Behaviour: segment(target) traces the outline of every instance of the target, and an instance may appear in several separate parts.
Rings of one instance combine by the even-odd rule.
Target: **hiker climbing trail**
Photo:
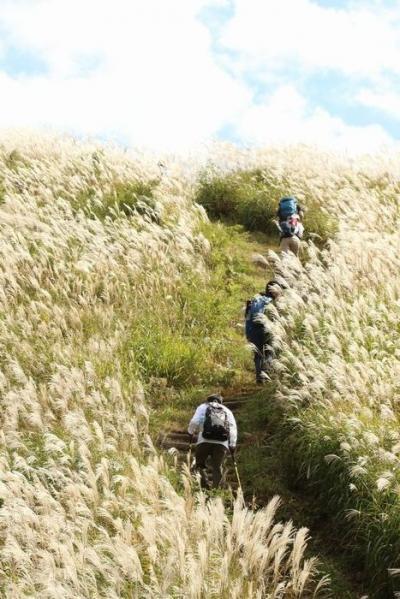
[[[363,594],[364,590],[359,582],[353,579],[351,570],[345,563],[336,560],[334,548],[337,542],[334,530],[326,523],[320,521],[311,496],[303,494],[301,490],[293,488],[287,480],[287,474],[277,445],[276,436],[278,423],[273,415],[271,398],[265,386],[262,390],[254,388],[226,396],[224,403],[234,414],[240,428],[236,455],[239,473],[242,479],[245,503],[251,508],[264,506],[276,493],[282,498],[281,517],[285,520],[292,520],[298,526],[306,524],[310,531],[310,552],[319,554],[324,572],[329,574],[334,582],[337,599],[359,599]],[[158,438],[158,445],[165,451],[176,449],[177,464],[188,463],[190,444],[190,434],[184,429],[169,431]],[[231,456],[227,454],[224,467],[223,487],[230,487],[236,495],[238,483]],[[193,438],[190,461],[194,463],[195,441]],[[251,453],[252,461],[248,462]]]
[[[178,455],[178,461],[182,463],[186,461],[190,448],[191,435],[185,430],[172,430],[159,438],[159,445],[165,450],[177,449]],[[245,405],[249,401],[254,399],[254,391],[243,391],[243,392],[224,398],[224,405],[236,415]],[[238,475],[235,471],[234,463],[229,453],[225,459],[223,485],[231,487],[234,492],[238,487]],[[194,459],[195,438],[192,438],[192,445],[191,459]],[[237,448],[240,452],[240,441]]]

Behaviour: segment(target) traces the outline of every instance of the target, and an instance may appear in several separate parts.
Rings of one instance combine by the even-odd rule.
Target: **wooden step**
[[[163,442],[162,447],[162,448],[167,450],[170,449],[174,448],[181,452],[186,452],[189,450],[189,446],[190,445],[185,442],[181,442],[174,440],[170,440],[168,439]]]
[[[186,433],[182,433],[178,432],[179,433],[173,432],[169,432],[167,435],[168,439],[172,440],[174,439],[178,441],[179,442],[185,442],[188,444],[190,444],[191,439],[190,435]]]

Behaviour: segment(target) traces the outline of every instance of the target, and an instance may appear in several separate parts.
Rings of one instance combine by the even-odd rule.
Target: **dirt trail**
[[[331,597],[335,599],[359,599],[367,596],[366,592],[357,580],[358,576],[341,559],[334,528],[330,523],[324,520],[321,509],[311,497],[289,486],[284,468],[277,457],[275,444],[267,442],[274,437],[273,423],[267,423],[261,440],[241,426],[246,420],[246,408],[251,410],[255,402],[266,402],[261,389],[253,388],[225,396],[224,403],[235,415],[239,430],[237,452],[237,459],[240,474],[244,474],[245,463],[241,465],[241,452],[247,451],[261,441],[266,449],[256,476],[269,476],[273,478],[271,493],[254,498],[253,484],[243,476],[243,488],[245,500],[250,507],[265,505],[276,492],[282,498],[282,508],[279,518],[292,520],[297,527],[308,526],[310,533],[308,555],[318,555],[321,562],[323,571],[331,576],[333,589]],[[178,451],[178,463],[187,462],[190,445],[190,435],[184,430],[171,430],[158,438],[158,444],[165,452],[174,448]],[[225,462],[225,471],[224,476],[225,486],[229,486],[234,493],[237,489],[238,485],[232,461],[228,456]],[[272,465],[267,474],[268,464]]]

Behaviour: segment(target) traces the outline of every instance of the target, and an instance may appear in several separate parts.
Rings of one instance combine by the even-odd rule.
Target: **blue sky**
[[[0,129],[17,127],[44,128],[159,150],[185,151],[199,144],[218,139],[247,146],[304,143],[351,153],[379,151],[400,144],[400,0],[63,0],[2,0],[0,6]]]

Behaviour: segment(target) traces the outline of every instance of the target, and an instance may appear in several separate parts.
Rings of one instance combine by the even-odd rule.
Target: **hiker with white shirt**
[[[195,456],[196,460],[195,468],[200,472],[201,480],[201,486],[204,490],[210,488],[206,470],[206,462],[209,457],[212,470],[212,487],[217,488],[221,482],[222,474],[222,466],[228,449],[233,457],[234,456],[237,439],[237,427],[235,419],[232,413],[227,407],[223,405],[223,396],[214,394],[207,397],[206,401],[198,406],[189,424],[188,431],[191,436],[198,432]]]

